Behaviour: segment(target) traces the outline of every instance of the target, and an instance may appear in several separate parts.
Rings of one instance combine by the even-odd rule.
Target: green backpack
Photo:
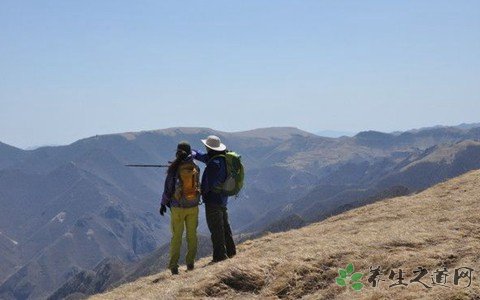
[[[219,192],[225,195],[230,196],[238,195],[243,186],[244,182],[244,169],[243,165],[241,161],[241,156],[235,152],[228,151],[225,155],[219,155],[216,157],[224,157],[226,162],[227,172],[227,177],[224,183],[214,189],[217,192]]]

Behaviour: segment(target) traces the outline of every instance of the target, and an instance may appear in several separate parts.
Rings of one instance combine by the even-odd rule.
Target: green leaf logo
[[[354,291],[359,291],[363,288],[363,284],[359,282],[352,284],[352,289],[356,290]]]
[[[362,273],[357,273],[359,272],[354,273],[355,271],[354,265],[350,262],[345,269],[340,268],[338,271],[339,277],[336,278],[336,281],[337,285],[342,286],[348,286],[352,288],[352,289],[356,291],[360,291],[363,287],[364,285],[359,281],[362,279],[363,275]]]
[[[346,270],[349,275],[353,273],[354,271],[354,267],[352,263],[350,263],[349,265],[348,263]]]
[[[351,276],[351,280],[354,281],[359,281],[363,276],[363,274],[361,273],[355,273]]]

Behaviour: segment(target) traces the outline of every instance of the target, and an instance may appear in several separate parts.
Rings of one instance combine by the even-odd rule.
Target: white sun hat
[[[201,140],[204,145],[209,148],[216,151],[222,151],[226,150],[227,146],[222,143],[219,137],[212,135],[210,136],[208,136],[207,139],[203,139]]]

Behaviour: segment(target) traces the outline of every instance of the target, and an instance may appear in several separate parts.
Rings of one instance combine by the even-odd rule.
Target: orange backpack
[[[180,164],[177,170],[177,177],[175,189],[174,198],[179,202],[182,207],[192,207],[198,205],[200,201],[200,170],[198,166],[193,162],[185,162]]]

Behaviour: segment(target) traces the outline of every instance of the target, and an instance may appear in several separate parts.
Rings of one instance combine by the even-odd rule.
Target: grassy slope
[[[480,171],[474,171],[436,186],[416,195],[391,199],[359,208],[300,229],[278,234],[271,234],[257,240],[246,241],[240,246],[238,256],[230,260],[207,267],[208,259],[199,260],[197,269],[189,274],[182,270],[181,276],[173,277],[166,272],[142,278],[132,283],[126,284],[110,292],[92,298],[97,299],[142,299],[208,297],[245,298],[280,298],[345,299],[353,297],[357,299],[480,299]],[[390,281],[381,282],[379,287],[374,289],[368,284],[359,292],[340,287],[334,283],[338,268],[344,267],[350,262],[354,263],[357,270],[367,274],[370,266],[380,265],[383,269],[402,268],[408,281],[412,276],[412,270],[419,266],[423,266],[432,271],[445,264],[453,274],[454,267],[467,266],[475,269],[473,285],[469,288],[450,288],[434,287],[428,290],[417,284],[411,284],[405,288],[388,288]],[[424,282],[431,282],[425,276]]]

